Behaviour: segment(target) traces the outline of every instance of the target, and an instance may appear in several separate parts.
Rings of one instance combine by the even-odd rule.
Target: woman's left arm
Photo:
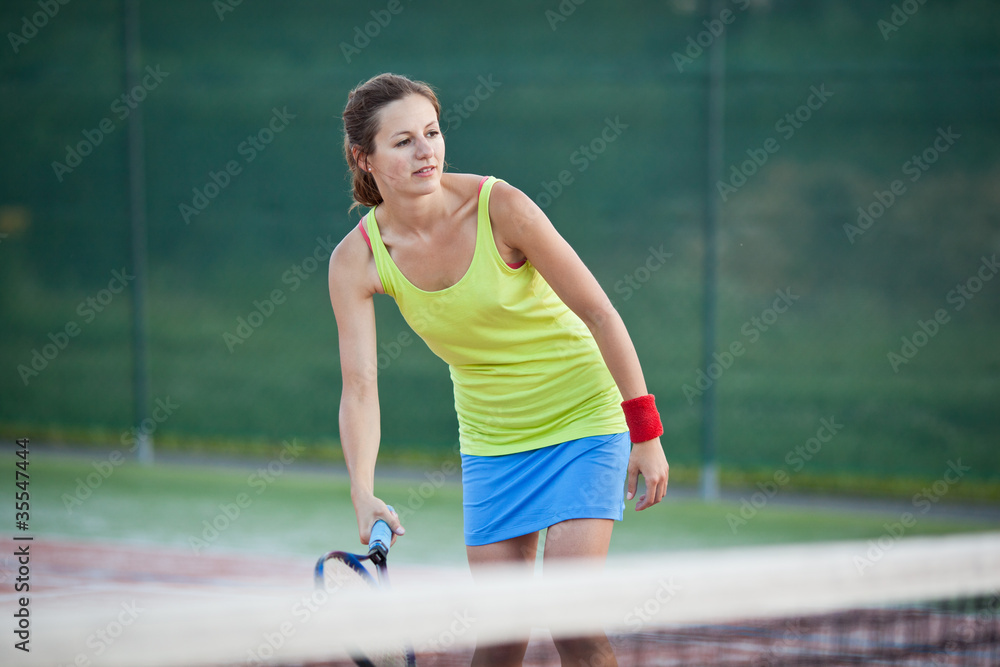
[[[648,393],[636,351],[622,319],[598,282],[573,249],[560,235],[540,208],[518,189],[501,182],[494,185],[491,193],[489,209],[498,248],[504,245],[523,254],[564,302],[589,328],[624,399],[629,400]],[[646,493],[638,501],[636,509],[641,510],[658,503],[666,493],[669,469],[659,438],[633,444],[628,469],[628,498],[635,496],[638,475],[642,474],[646,483]]]

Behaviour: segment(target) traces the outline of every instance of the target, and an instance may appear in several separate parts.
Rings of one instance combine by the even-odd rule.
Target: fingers
[[[662,501],[665,496],[666,490],[666,482],[651,487],[647,482],[647,490],[640,498],[636,506],[636,511],[640,511],[646,509],[655,505]]]
[[[389,526],[391,533],[390,547],[394,545],[397,537],[405,534],[405,529],[402,525],[394,509],[385,506],[385,510],[376,516],[372,523],[382,520]]]
[[[358,522],[360,542],[365,545],[369,544],[371,537],[371,529],[378,520],[383,520],[388,524],[393,536],[390,545],[394,544],[396,536],[405,535],[405,529],[402,525],[397,514],[383,502],[374,495],[364,501],[356,504],[356,511]]]
[[[640,473],[644,478],[646,489],[637,502],[635,511],[641,511],[657,504],[664,498],[667,489],[669,474],[669,467],[658,439],[642,443],[633,444],[629,465],[629,489],[628,500],[635,496],[637,481],[637,477]]]
[[[391,529],[392,535],[390,546],[394,545],[397,537],[405,534],[405,529],[402,525],[394,510],[389,512],[387,516],[379,518],[384,518]]]
[[[638,466],[633,464],[633,460],[630,457],[630,460],[627,471],[627,494],[626,496],[627,500],[633,499],[637,490],[638,482],[639,470]]]
[[[666,471],[662,475],[658,475],[654,477],[645,477],[646,487],[646,492],[641,496],[639,501],[636,506],[636,511],[640,511],[646,509],[655,505],[662,501],[666,494],[668,483],[668,477]]]
[[[646,501],[647,495],[643,494],[640,498],[636,505],[635,510],[640,511],[648,508],[652,504],[647,504]]]

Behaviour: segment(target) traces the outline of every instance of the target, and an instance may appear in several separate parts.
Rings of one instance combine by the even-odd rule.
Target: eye
[[[396,147],[399,147],[404,146],[409,143],[410,140],[408,138],[400,141],[396,144]]]
[[[437,130],[431,130],[426,134],[430,137],[434,137],[439,135],[441,131]]]

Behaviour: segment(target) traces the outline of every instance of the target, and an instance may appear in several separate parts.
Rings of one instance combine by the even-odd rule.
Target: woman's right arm
[[[367,545],[371,527],[378,518],[386,519],[396,535],[404,534],[399,521],[374,494],[374,474],[380,439],[380,412],[378,399],[376,334],[373,295],[381,286],[372,255],[358,229],[354,228],[331,253],[329,273],[330,297],[337,323],[342,380],[342,391],[339,413],[340,436],[351,485],[351,499],[355,509],[361,542]]]

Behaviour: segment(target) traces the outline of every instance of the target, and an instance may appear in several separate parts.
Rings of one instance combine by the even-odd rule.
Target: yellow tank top
[[[399,271],[381,240],[374,208],[367,214],[365,222],[379,276],[386,293],[394,298],[404,318],[435,354],[449,364],[459,425],[460,450],[466,454],[491,456],[531,450],[587,436],[608,435],[628,431],[620,405],[622,398],[588,328],[559,298],[529,262],[514,270],[504,262],[495,245],[488,209],[489,196],[496,178],[489,178],[479,192],[476,246],[469,270],[455,285],[434,292],[417,288]]]

